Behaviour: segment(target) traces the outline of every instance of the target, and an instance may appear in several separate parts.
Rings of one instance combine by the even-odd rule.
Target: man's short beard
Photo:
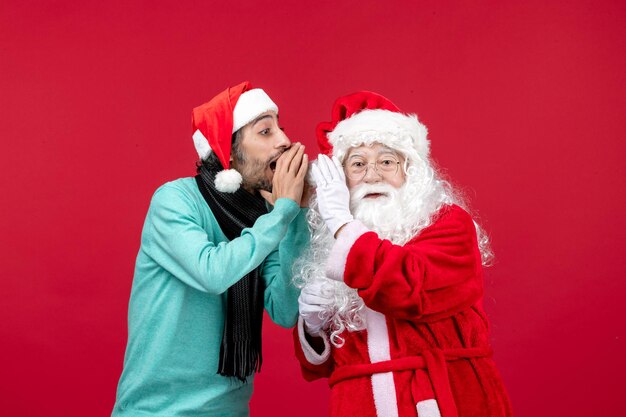
[[[254,190],[262,190],[272,192],[273,187],[271,182],[264,174],[264,172],[266,165],[257,159],[237,166],[243,178],[243,187]]]
[[[272,192],[272,181],[265,176],[266,171],[271,161],[281,154],[281,152],[274,154],[266,161],[254,158],[248,158],[237,145],[233,149],[233,158],[236,162],[238,170],[242,176],[243,180],[243,187],[254,190],[262,190]]]

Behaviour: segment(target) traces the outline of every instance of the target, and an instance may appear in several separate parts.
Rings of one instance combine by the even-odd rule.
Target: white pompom
[[[215,186],[218,191],[228,193],[233,193],[237,191],[240,187],[242,182],[242,178],[241,174],[237,171],[233,169],[229,169],[227,170],[223,170],[217,173],[215,179]]]

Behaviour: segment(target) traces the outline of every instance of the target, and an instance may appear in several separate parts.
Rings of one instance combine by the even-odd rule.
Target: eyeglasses
[[[347,176],[352,180],[358,181],[364,178],[366,175],[370,165],[374,165],[375,172],[380,176],[390,178],[396,175],[399,169],[400,161],[396,158],[390,155],[383,155],[375,162],[369,162],[365,159],[359,157],[351,158],[344,166],[345,171]]]

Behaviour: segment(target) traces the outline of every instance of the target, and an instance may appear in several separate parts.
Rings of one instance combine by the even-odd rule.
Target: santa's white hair
[[[351,209],[353,216],[383,239],[390,240],[393,244],[404,245],[436,220],[435,215],[446,205],[456,204],[469,211],[463,199],[450,183],[444,179],[430,160],[426,129],[414,115],[407,116],[397,113],[375,110],[377,118],[384,112],[403,117],[401,121],[417,128],[407,134],[392,121],[387,124],[396,130],[381,131],[379,122],[376,129],[369,129],[369,123],[358,123],[360,113],[343,122],[351,121],[350,129],[347,134],[340,124],[328,136],[334,148],[333,153],[342,163],[350,148],[381,143],[395,151],[404,158],[405,183],[398,189],[386,184],[361,184],[351,190]],[[301,288],[312,282],[321,280],[334,297],[334,302],[322,315],[326,321],[331,343],[339,348],[345,340],[340,336],[345,330],[352,331],[362,330],[365,326],[363,311],[364,304],[357,291],[340,282],[328,279],[325,272],[328,258],[335,241],[317,209],[317,201],[314,195],[310,201],[307,217],[311,238],[309,249],[296,261],[294,283]],[[493,257],[487,236],[475,221],[479,248],[482,258],[483,265],[489,265]],[[361,198],[371,192],[384,192],[388,197],[371,200]]]

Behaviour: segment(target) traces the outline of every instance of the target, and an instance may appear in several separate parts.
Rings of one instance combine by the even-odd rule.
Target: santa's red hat
[[[224,170],[216,174],[215,183],[217,190],[224,192],[234,192],[240,187],[242,180],[241,174],[235,170],[230,168],[231,144],[233,134],[262,114],[268,111],[278,112],[278,107],[262,89],[253,89],[248,81],[235,86],[228,88],[206,103],[193,109],[192,114],[192,128],[194,145],[199,156],[203,161],[214,151]]]
[[[336,156],[342,161],[350,147],[368,145],[377,142],[401,152],[409,160],[427,159],[429,155],[429,141],[427,137],[427,129],[418,119],[416,115],[402,113],[396,105],[386,98],[379,94],[367,91],[362,91],[338,98],[333,105],[331,121],[318,124],[317,129],[317,138],[320,149],[323,153]]]

